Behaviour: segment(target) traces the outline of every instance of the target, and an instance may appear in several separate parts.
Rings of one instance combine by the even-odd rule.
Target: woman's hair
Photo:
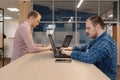
[[[27,15],[27,19],[29,19],[32,15],[34,18],[38,17],[39,14],[41,17],[40,13],[34,10],[32,11]]]
[[[94,26],[98,24],[100,25],[103,30],[104,28],[104,23],[100,16],[93,16],[89,18],[86,20],[90,20]]]

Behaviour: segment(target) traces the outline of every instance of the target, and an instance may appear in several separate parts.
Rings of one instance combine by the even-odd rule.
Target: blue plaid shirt
[[[79,46],[74,46],[74,50],[71,55],[71,58],[84,62],[93,64],[97,67],[104,73],[112,80],[116,80],[116,76],[117,62],[117,46],[114,40],[112,39],[114,38],[109,37],[111,36],[106,33],[108,32],[105,32],[97,38],[91,41],[90,41],[88,45],[86,45],[79,47],[81,46],[77,47]]]

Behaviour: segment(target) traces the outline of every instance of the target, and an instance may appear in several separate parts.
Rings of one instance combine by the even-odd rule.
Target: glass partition
[[[75,44],[75,34],[74,27],[75,27],[74,23],[55,23],[56,27],[54,30],[55,30],[54,37],[55,42],[57,46],[61,46],[64,40],[66,35],[73,35],[73,38],[70,45],[71,45],[71,46]]]
[[[117,21],[118,19],[117,14],[118,16],[117,12],[117,8],[118,4],[117,6],[117,1],[103,1],[105,2],[101,1],[100,4],[100,15],[103,17],[101,18],[105,20],[103,21]]]
[[[38,2],[33,2],[33,10],[37,10],[42,16],[42,20],[40,21],[52,21],[52,2],[50,1],[36,1]]]
[[[94,15],[98,15],[98,2],[96,1],[84,1],[78,9],[77,7],[77,20],[78,22],[85,21],[86,21],[87,18]],[[78,5],[78,2],[77,3]]]
[[[55,1],[54,4],[54,24],[56,25],[55,30],[54,39],[57,46],[61,46],[63,42],[66,35],[70,34],[74,36],[70,45],[71,45],[71,46],[75,44],[75,24],[74,26],[75,22],[75,1],[71,0],[69,1]]]
[[[75,1],[55,1],[54,4],[54,20],[57,21],[70,22],[74,21],[75,15]]]
[[[42,15],[42,19],[38,27],[37,27],[33,30],[35,34],[36,33],[40,32],[43,35],[47,37],[46,35],[49,29],[50,30],[54,30],[54,38],[56,45],[58,42],[59,46],[63,41],[66,34],[70,34],[74,35],[74,38],[72,44],[82,44],[89,43],[87,42],[91,39],[86,35],[85,30],[85,22],[87,18],[94,15],[98,15],[102,17],[106,24],[112,23],[117,24],[118,22],[118,12],[116,12],[118,8],[118,0],[84,0],[81,6],[78,9],[77,7],[79,0],[45,0],[39,0],[41,1],[36,0],[32,0],[33,5],[33,9],[39,11]]]

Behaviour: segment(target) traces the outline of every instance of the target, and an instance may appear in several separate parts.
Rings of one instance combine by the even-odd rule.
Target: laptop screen
[[[62,47],[68,47],[73,37],[73,35],[66,35],[66,36],[62,45]]]
[[[54,52],[55,54],[57,51],[56,46],[55,46],[52,35],[50,34],[48,34],[48,36],[50,40],[51,45]]]
[[[57,49],[53,40],[53,38],[51,34],[48,34],[49,39],[54,53],[54,57],[57,58],[70,58],[70,56],[63,54],[59,54],[59,50]]]

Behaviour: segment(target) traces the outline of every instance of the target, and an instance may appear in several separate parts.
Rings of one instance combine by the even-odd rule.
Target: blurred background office
[[[56,46],[60,46],[63,41],[66,34],[71,34],[74,36],[70,46],[77,45],[82,45],[88,43],[88,40],[89,42],[90,38],[88,38],[85,32],[85,22],[87,18],[94,15],[98,15],[101,16],[105,23],[106,29],[109,34],[113,37],[117,44],[118,48],[118,66],[120,63],[120,27],[119,29],[120,23],[120,15],[119,17],[120,11],[120,4],[119,0],[2,0],[0,3],[0,8],[4,9],[4,15],[3,13],[1,9],[0,10],[0,33],[5,33],[7,36],[5,40],[4,38],[4,45],[6,46],[5,51],[5,57],[7,58],[11,58],[12,52],[13,43],[14,37],[15,32],[19,24],[26,19],[26,15],[32,10],[36,10],[42,14],[42,19],[39,25],[34,29],[33,30],[34,41],[38,43],[45,43],[49,41],[47,36],[46,35],[49,30],[52,30],[53,32],[55,42]],[[82,1],[80,5],[77,4],[81,1]],[[3,29],[3,23],[4,25],[4,32]],[[4,24],[2,21],[4,20]]]

